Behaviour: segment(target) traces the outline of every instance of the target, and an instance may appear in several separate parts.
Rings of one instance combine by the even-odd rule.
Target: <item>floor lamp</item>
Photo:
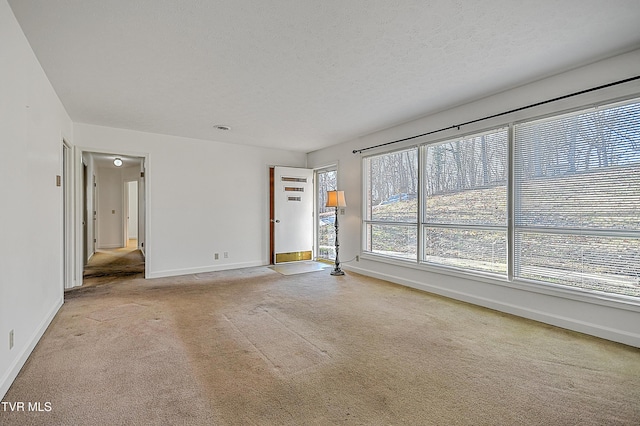
[[[334,268],[331,273],[331,275],[344,275],[344,272],[340,269],[339,253],[338,224],[338,207],[346,207],[346,203],[344,195],[344,191],[339,191],[327,191],[327,198],[326,207],[335,207],[335,223],[334,221],[335,229],[335,264]]]

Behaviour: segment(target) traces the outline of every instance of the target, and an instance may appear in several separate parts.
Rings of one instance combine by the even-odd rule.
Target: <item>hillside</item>
[[[517,232],[515,245],[521,255],[518,276],[584,288],[640,297],[640,167],[626,167],[624,178],[615,180],[607,175],[613,171],[593,172],[570,176],[537,179],[519,189],[523,196],[520,207],[523,216],[517,221],[521,226],[548,227],[552,225],[567,228],[586,228],[597,232],[563,233]],[[507,238],[506,231],[443,228],[436,226],[425,229],[425,259],[441,264],[506,275]],[[506,226],[506,191],[504,186],[430,196],[426,202],[426,222],[443,225],[452,224],[458,225],[481,224]],[[415,259],[417,244],[417,199],[409,199],[372,207],[372,220],[407,222],[408,226],[396,227],[371,225],[369,244],[373,252]],[[581,188],[589,187],[592,200],[586,199]],[[629,234],[619,237],[616,233],[618,229],[624,229]],[[604,178],[610,183],[605,187],[598,183]]]

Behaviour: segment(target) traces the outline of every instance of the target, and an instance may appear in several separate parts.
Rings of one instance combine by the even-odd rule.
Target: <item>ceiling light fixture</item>
[[[227,131],[231,130],[231,127],[226,125],[214,125],[214,128],[218,130]]]
[[[123,162],[119,157],[115,158],[113,162],[116,167],[121,167],[123,163]]]

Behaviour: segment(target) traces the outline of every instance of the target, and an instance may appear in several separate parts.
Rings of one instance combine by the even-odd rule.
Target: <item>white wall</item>
[[[622,55],[464,105],[345,143],[308,154],[308,167],[316,167],[335,162],[339,163],[338,187],[346,193],[348,208],[340,223],[341,258],[349,260],[360,253],[362,197],[362,155],[353,155],[352,150],[413,136],[575,92],[636,76],[640,71],[640,49],[627,54]],[[463,276],[447,275],[434,270],[427,270],[408,267],[400,263],[384,263],[370,258],[344,264],[346,269],[518,315],[640,347],[640,303],[631,304],[574,297],[559,291],[541,291],[520,285],[475,279]],[[461,129],[409,142],[414,144],[474,131],[515,120],[534,117],[571,108],[588,106],[596,102],[634,95],[640,96],[640,82],[637,81],[558,102]]]
[[[62,175],[62,138],[73,144],[72,123],[34,55],[6,0],[0,0],[0,134],[2,138],[2,164],[0,171],[2,208],[0,215],[1,242],[0,249],[0,399],[2,398],[44,331],[63,302],[62,259],[62,188],[56,186],[56,175]],[[8,350],[9,330],[14,330],[15,342],[13,349]]]
[[[96,175],[97,221],[96,219],[97,235],[97,249],[114,248],[124,247],[123,233],[124,225],[123,219],[124,213],[124,201],[122,169],[113,167],[98,167]]]
[[[86,151],[105,151],[137,156],[146,156],[147,233],[145,246],[147,277],[158,277],[253,266],[268,264],[269,232],[268,211],[269,165],[304,167],[306,160],[305,154],[169,136],[76,123],[74,128],[76,144]],[[213,260],[216,252],[221,254],[219,260]],[[225,259],[222,255],[225,251],[230,255]]]
[[[133,201],[129,198],[131,194],[125,193],[125,183],[133,181],[138,182],[140,175],[140,165],[119,168],[111,165],[96,168],[96,238],[96,248],[101,249],[118,248],[126,246],[125,235],[125,221],[129,213],[126,209],[132,205],[135,210],[133,221],[133,238],[137,237],[137,224],[138,196],[136,184]],[[91,153],[88,153],[87,157],[91,157]]]

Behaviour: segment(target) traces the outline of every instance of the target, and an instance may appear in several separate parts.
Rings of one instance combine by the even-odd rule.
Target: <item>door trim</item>
[[[275,220],[275,202],[274,198],[275,194],[275,166],[271,166],[269,169],[269,179],[270,183],[269,194],[269,236],[270,234],[269,264],[274,264],[275,256],[275,243],[274,239],[275,235],[275,226],[274,228]]]
[[[75,148],[79,161],[85,153],[88,154],[95,153],[99,154],[120,155],[130,157],[138,157],[141,161],[141,169],[144,170],[144,177],[139,178],[144,180],[144,195],[140,197],[140,180],[138,188],[139,192],[138,196],[140,201],[144,206],[144,211],[140,213],[140,204],[138,212],[144,216],[144,247],[140,248],[145,258],[145,270],[144,275],[145,279],[153,278],[149,268],[150,261],[149,252],[150,241],[153,237],[150,232],[151,226],[150,213],[151,185],[148,178],[150,175],[150,156],[148,153],[136,152],[131,152],[123,150],[114,151],[76,145]],[[78,277],[77,286],[83,285],[83,270],[86,262],[76,262],[75,269]],[[77,187],[82,188],[83,176],[82,168],[76,167],[74,175]],[[77,214],[74,226],[75,231],[81,235],[83,235],[81,215]],[[82,244],[88,244],[85,234],[82,238],[78,238],[75,243],[77,251],[81,253],[83,249]],[[95,170],[90,170],[93,172],[88,176],[92,181],[91,196],[95,196],[96,192],[93,185],[95,177]],[[95,226],[95,222],[90,214],[91,226]],[[97,237],[97,231],[94,230],[93,235],[95,240]],[[139,239],[138,243],[140,246],[140,219],[139,222]],[[94,212],[96,208],[97,199],[93,205]],[[82,203],[78,204],[80,209]],[[90,242],[95,245],[96,242]]]
[[[75,253],[74,234],[74,205],[75,201],[74,192],[74,173],[73,148],[63,137],[62,142],[62,174],[61,178],[62,200],[63,209],[62,214],[62,229],[63,233],[62,242],[62,275],[63,289],[68,289],[74,287],[76,283]]]
[[[315,190],[313,169],[303,167],[285,166],[269,166],[270,187],[269,192],[269,232],[270,236],[269,257],[269,264],[277,264],[309,260],[313,260],[314,250],[314,231],[313,218],[315,206]],[[307,217],[298,215],[305,213],[308,208],[309,216],[309,241],[299,239],[302,229],[306,228],[305,219],[300,223],[296,220],[292,220],[293,217]],[[276,224],[282,222],[281,226],[287,226],[286,238],[278,240],[276,239],[285,236],[284,229],[276,229]],[[298,207],[287,204],[289,202],[301,202]],[[276,179],[282,175],[282,181]],[[291,231],[297,227],[297,233]],[[305,180],[297,180],[303,176]],[[290,212],[292,207],[296,213]],[[276,218],[276,213],[281,216]],[[305,207],[300,211],[299,207]],[[306,204],[309,200],[311,204]],[[281,194],[281,190],[285,192]]]

